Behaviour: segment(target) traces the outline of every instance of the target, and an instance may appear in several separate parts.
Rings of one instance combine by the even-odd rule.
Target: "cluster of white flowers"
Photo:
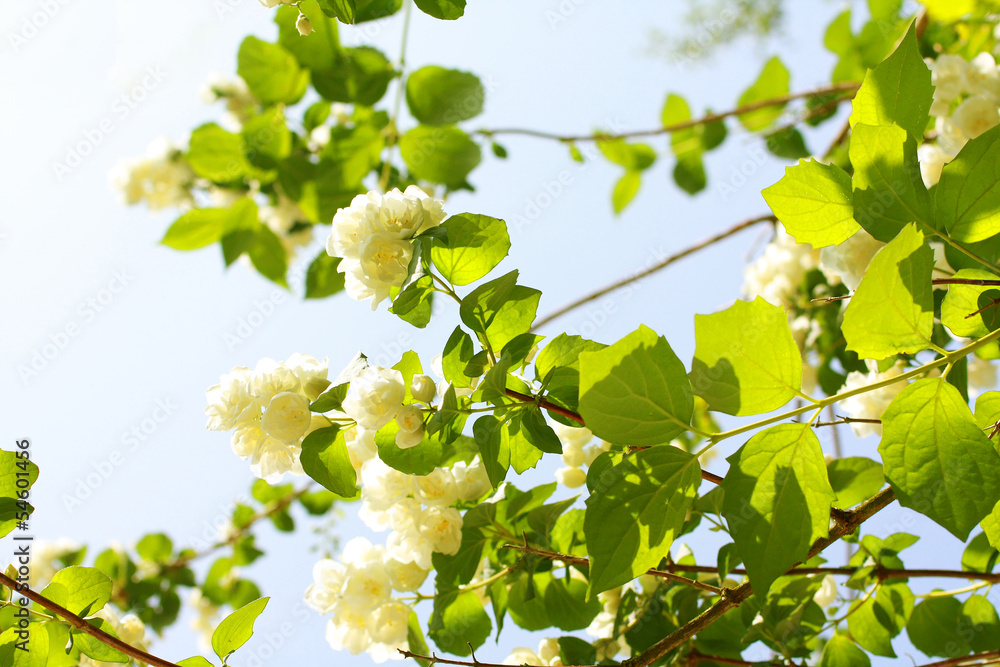
[[[207,104],[212,104],[220,100],[225,100],[226,110],[222,124],[225,128],[235,132],[239,132],[252,115],[254,110],[257,106],[258,102],[243,79],[238,76],[230,78],[220,73],[213,73],[202,87],[201,92],[202,101]]]
[[[209,599],[203,595],[200,588],[193,588],[187,604],[194,610],[195,615],[190,622],[190,628],[197,633],[197,642],[200,649],[204,651],[211,651],[211,638],[221,619],[220,608]]]
[[[583,469],[584,465],[588,468],[601,453],[610,449],[610,444],[602,440],[599,444],[590,444],[593,439],[593,434],[589,429],[566,426],[557,422],[552,422],[552,426],[563,447],[562,460],[565,467],[559,468],[555,474],[557,481],[569,488],[578,488],[586,483],[586,473]]]
[[[557,638],[545,638],[540,641],[537,652],[527,647],[515,647],[502,664],[507,665],[531,665],[541,667],[562,667],[564,663],[561,658],[560,649]]]
[[[856,395],[840,401],[839,408],[853,419],[879,419],[892,400],[902,391],[907,382],[893,383],[881,388]],[[849,373],[841,390],[845,392],[867,386],[880,381],[899,376],[905,371],[905,364],[901,360],[884,372],[878,372],[877,361],[865,360],[870,372],[866,373],[855,371]],[[873,434],[881,435],[881,424],[852,422],[851,427],[855,435],[860,438]]]
[[[417,186],[410,186],[402,193],[397,188],[384,195],[373,192],[355,197],[349,207],[338,210],[333,219],[331,235],[327,243],[328,255],[343,258],[337,270],[345,274],[345,290],[351,298],[361,301],[371,298],[373,311],[396,288],[403,285],[413,251],[412,237],[439,224],[445,219],[442,202],[430,197]]]
[[[135,648],[148,652],[149,648],[149,643],[146,637],[145,624],[134,614],[128,614],[120,618],[111,607],[106,606],[93,615],[108,622],[113,628],[118,638],[125,643]],[[93,659],[85,655],[80,655],[79,667],[117,667],[122,663],[106,662]]]
[[[624,587],[618,587],[598,594],[598,598],[602,604],[602,610],[586,629],[587,634],[599,640],[606,640],[597,643],[598,651],[597,662],[607,659],[612,659],[621,653],[629,657],[631,650],[622,635],[616,640],[612,639],[615,632],[615,622],[618,612]]]
[[[236,367],[206,392],[208,405],[205,411],[208,418],[207,428],[211,430],[233,430],[232,445],[234,452],[242,458],[250,460],[252,474],[272,484],[281,480],[285,473],[304,475],[299,459],[302,439],[309,433],[330,423],[324,416],[311,414],[309,406],[329,384],[327,362],[321,362],[308,355],[294,354],[284,363],[268,359],[261,360],[253,371],[246,367]]]
[[[872,258],[886,244],[877,240],[863,229],[859,229],[855,234],[838,245],[825,247],[820,252],[819,267],[828,281],[832,285],[842,283],[852,292],[857,289],[866,270]]]
[[[193,202],[189,188],[194,178],[194,173],[181,154],[181,150],[165,138],[160,138],[150,144],[144,157],[122,160],[110,172],[109,179],[113,187],[118,190],[121,200],[127,205],[135,205],[145,200],[149,209],[153,211],[173,207],[187,207]]]
[[[795,301],[795,294],[799,289],[807,272],[818,265],[819,253],[807,244],[799,244],[779,226],[776,230],[775,237],[765,248],[761,256],[745,268],[744,275],[743,294],[751,299],[759,296],[773,305],[791,307]]]
[[[474,501],[483,497],[491,488],[490,482],[478,454],[471,463],[459,462],[448,468],[436,468],[426,476],[409,475],[389,467],[376,456],[362,463],[360,474],[362,506],[358,514],[370,528],[378,532],[391,529],[386,544],[389,555],[403,563],[414,563],[423,569],[431,569],[432,552],[454,555],[461,545],[463,519],[461,514],[451,506],[458,501]]]
[[[917,150],[923,180],[928,187],[938,182],[944,165],[952,160],[969,140],[977,137],[1000,122],[1000,70],[991,54],[983,52],[979,54],[970,62],[957,55],[942,55],[928,62],[932,72],[932,82],[935,86],[933,103],[930,111],[936,117],[937,144],[922,144]]]
[[[415,404],[403,404],[406,392],[402,374],[397,370],[375,366],[369,366],[351,380],[347,394],[342,404],[343,411],[357,423],[360,433],[357,437],[365,438],[395,419],[399,429],[396,436],[396,443],[402,450],[418,445],[422,440],[425,433],[423,408]],[[410,393],[416,401],[428,405],[433,401],[437,392],[436,384],[429,376],[417,374],[411,381]]]
[[[383,546],[374,546],[365,538],[359,537],[348,541],[340,560],[325,559],[318,562],[313,569],[314,582],[306,591],[305,598],[308,605],[322,614],[331,614],[326,633],[327,642],[336,650],[347,650],[356,655],[366,650],[376,662],[401,658],[396,649],[407,649],[407,626],[411,608],[393,595],[393,590],[400,592],[416,592],[427,577],[428,571],[412,562],[405,563],[395,559]]]

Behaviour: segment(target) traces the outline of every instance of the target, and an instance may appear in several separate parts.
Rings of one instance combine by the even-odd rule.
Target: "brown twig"
[[[718,121],[728,117],[740,115],[768,107],[781,106],[797,99],[819,96],[844,91],[856,92],[861,84],[856,82],[841,82],[830,86],[759,101],[744,105],[725,112],[707,114],[699,118],[651,129],[614,134],[600,132],[584,135],[563,135],[536,130],[519,128],[481,129],[474,133],[488,137],[504,134],[528,136],[553,140],[565,143],[576,142],[611,140],[660,135]],[[850,99],[850,95],[843,98]]]
[[[834,426],[842,424],[860,423],[881,424],[881,420],[879,419],[858,418],[846,417],[842,417],[835,415],[836,420],[824,422],[817,422],[813,425],[816,427],[823,426]]]
[[[93,637],[104,644],[121,652],[135,659],[157,667],[179,667],[176,663],[170,662],[129,645],[99,629],[82,618],[36,592],[1,573],[0,574],[0,583],[21,595],[35,602],[44,608],[63,618],[69,625]]]
[[[667,258],[646,270],[627,278],[621,280],[578,299],[537,321],[531,329],[536,330],[570,311],[618,289],[652,274],[687,256],[705,248],[747,228],[763,222],[776,222],[778,218],[769,214],[755,217],[741,222],[716,235],[695,244]]]
[[[923,665],[920,667],[956,667],[962,665],[982,665],[995,664],[1000,661],[1000,651],[995,650],[958,657],[952,658]]]
[[[734,589],[724,589],[720,600],[709,608],[687,623],[659,641],[639,655],[622,662],[623,667],[647,667],[681,645],[699,632],[712,624],[731,609],[739,605],[754,593],[748,581]],[[834,523],[827,538],[823,538],[814,543],[804,560],[814,557],[829,545],[854,531],[859,525],[896,499],[891,487],[886,487],[872,498],[846,513],[846,520]]]

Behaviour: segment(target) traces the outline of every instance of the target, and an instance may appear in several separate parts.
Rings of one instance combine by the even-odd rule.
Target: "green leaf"
[[[848,457],[831,461],[827,467],[828,476],[832,488],[837,497],[832,507],[846,510],[874,496],[883,486],[885,482],[881,464],[865,457]]]
[[[241,133],[245,155],[250,163],[262,169],[276,169],[279,161],[289,156],[292,146],[292,140],[291,133],[286,125],[283,109],[279,107],[274,107],[251,119],[244,125]]]
[[[956,336],[975,338],[980,338],[997,329],[1000,325],[1000,287],[988,285],[973,285],[955,284],[949,286],[941,307],[941,322]],[[998,282],[998,277],[991,272],[975,269],[961,269],[953,275],[954,279]]]
[[[751,584],[758,595],[765,594],[773,581],[798,562],[805,559],[812,544],[828,534],[831,506],[836,497],[828,479],[824,457],[818,440],[809,424],[782,424],[758,433],[729,458],[730,471],[720,486],[724,491],[723,512],[740,555],[746,566]]]
[[[884,359],[899,353],[914,353],[930,347],[934,320],[931,275],[933,267],[933,251],[924,241],[924,236],[913,224],[903,229],[899,235],[873,257],[857,290],[852,297],[844,314],[842,328],[848,349],[856,352],[860,358]]]
[[[91,658],[104,662],[129,663],[131,658],[90,635],[82,631],[72,630],[71,635],[74,646],[79,647],[81,652]],[[120,639],[111,624],[103,619],[97,618],[86,619],[86,622],[115,638]]]
[[[855,642],[840,634],[836,634],[825,644],[818,667],[869,667],[871,662],[868,656]]]
[[[211,641],[213,649],[218,657],[224,661],[231,654],[242,646],[252,636],[255,620],[263,611],[269,599],[265,597],[256,600],[238,609],[224,619],[214,632]]]
[[[934,203],[942,222],[952,238],[965,243],[981,241],[1000,234],[1000,208],[996,203],[1000,197],[1000,125],[970,140],[962,149],[956,158],[944,166],[940,179],[935,189]]]
[[[913,609],[914,596],[905,583],[887,583],[880,586],[875,596],[853,602],[847,619],[849,632],[862,648],[876,655],[895,658],[891,640],[900,633],[908,620]]]
[[[457,326],[447,341],[442,354],[442,369],[445,379],[457,387],[471,387],[471,382],[465,371],[469,361],[473,358],[474,349],[472,339],[461,327]]]
[[[999,553],[989,542],[988,537],[984,532],[980,532],[971,539],[963,552],[961,564],[964,571],[977,572],[991,572],[996,564]]]
[[[779,58],[775,56],[768,60],[757,80],[739,97],[738,106],[743,107],[754,103],[781,97],[789,93],[790,74]],[[766,128],[779,118],[785,105],[779,105],[769,106],[739,115],[739,120],[748,131],[757,132]]]
[[[615,444],[645,446],[666,443],[687,429],[693,410],[693,393],[684,368],[666,340],[647,327],[641,327],[611,346],[599,351],[581,352],[579,356],[580,372],[580,412],[589,428],[595,435]]]
[[[173,552],[173,545],[172,540],[165,534],[159,533],[145,535],[136,545],[136,551],[140,557],[146,560],[157,563],[165,563],[170,560]]]
[[[329,297],[342,291],[345,285],[345,275],[337,270],[340,263],[340,258],[332,257],[322,250],[311,263],[307,271],[306,278],[305,299],[317,299]]]
[[[338,426],[331,426],[315,430],[306,436],[302,443],[300,460],[305,473],[331,491],[345,498],[351,498],[358,495],[356,472],[351,464],[343,434]]]
[[[16,642],[10,647],[14,658],[8,663],[13,667],[48,667],[51,649],[50,640],[47,624],[32,623],[26,630],[29,634],[25,641],[19,635],[22,630],[15,625],[7,629],[3,635],[10,633],[14,635],[12,642]],[[18,644],[24,645],[25,649],[15,648]],[[0,658],[3,651],[2,645],[0,645]]]
[[[812,153],[805,144],[805,141],[800,131],[794,127],[786,127],[767,135],[765,145],[768,151],[778,157],[793,160],[810,157]]]
[[[836,165],[826,165],[814,160],[805,160],[794,166],[786,167],[784,177],[777,183],[762,191],[764,199],[789,233],[800,243],[807,243],[816,248],[838,245],[852,236],[860,227],[853,217],[853,195],[850,176]]]
[[[331,18],[335,18],[346,24],[355,24],[356,3],[355,0],[317,0],[320,7],[325,14]]]
[[[927,227],[932,217],[929,197],[920,176],[915,140],[897,125],[877,126],[858,124],[854,128],[849,150],[850,161],[855,170],[853,181],[854,197],[854,219],[875,238],[884,242],[892,240],[903,227],[915,221]]]
[[[238,54],[237,74],[244,79],[253,95],[266,105],[277,103],[294,104],[300,100],[308,87],[309,79],[309,71],[301,68],[293,54],[280,45],[269,43],[249,35],[241,44]]]
[[[912,138],[921,138],[928,123],[928,114],[932,100],[931,73],[920,54],[914,26],[912,25],[892,55],[867,74],[853,101],[853,109],[850,121],[852,128],[860,124],[875,126],[889,126],[894,124],[904,129]]]
[[[441,226],[447,231],[447,240],[443,242],[436,241],[431,249],[431,259],[442,275],[454,285],[467,285],[487,275],[507,254],[510,248],[510,241],[507,230],[506,223],[502,220],[488,216],[467,213],[450,217]]]
[[[409,650],[420,655],[430,655],[430,650],[426,643],[419,619],[415,612],[411,612],[408,619],[407,632],[407,642]],[[418,664],[422,667],[431,667],[431,662],[420,659],[415,659]]]
[[[414,2],[419,9],[425,13],[433,17],[444,20],[454,20],[459,18],[463,15],[466,4],[466,0],[414,0]],[[462,653],[458,655],[467,655],[467,653]]]
[[[213,667],[212,663],[202,656],[195,656],[182,660],[177,663],[179,667]]]
[[[430,321],[432,314],[432,309],[434,290],[431,275],[424,275],[406,286],[393,300],[390,311],[417,328],[424,328]]]
[[[901,504],[928,516],[964,542],[972,528],[988,514],[1000,498],[1000,457],[992,443],[977,425],[967,405],[955,388],[940,378],[926,378],[908,385],[892,402],[882,416],[883,434],[879,449],[883,459],[885,474]]]
[[[788,324],[788,318],[783,307],[770,304],[758,296],[753,302],[737,301],[725,311],[710,315],[695,315],[695,329],[696,349],[689,378],[696,394],[708,401],[709,409],[733,415],[750,415],[763,413],[779,408],[800,393],[802,377],[802,359]]]
[[[378,448],[379,458],[390,467],[410,475],[428,475],[440,464],[445,449],[439,438],[440,433],[426,434],[421,442],[415,446],[405,449],[400,449],[396,444],[396,435],[399,431],[398,424],[393,420],[376,433],[375,441]]]
[[[581,352],[601,350],[608,346],[601,343],[589,340],[579,336],[560,333],[547,344],[538,354],[535,360],[535,374],[536,380],[546,382],[553,371],[558,368],[571,368],[579,371],[579,356]]]
[[[321,413],[337,410],[341,410],[342,403],[346,395],[349,388],[349,382],[344,382],[330,388],[318,397],[310,406],[310,411]]]
[[[608,160],[623,167],[628,171],[643,171],[649,168],[655,163],[656,153],[649,145],[638,143],[629,144],[622,139],[614,139],[612,140],[600,140],[596,143],[601,151]]]
[[[189,138],[189,148],[185,158],[196,174],[216,183],[226,183],[238,180],[254,171],[244,155],[243,141],[240,135],[229,132],[214,123],[207,123],[195,129]]]
[[[502,349],[508,342],[517,336],[528,331],[535,317],[541,292],[532,288],[516,285],[518,271],[514,270],[477,288],[463,298],[460,310],[461,321],[475,332],[485,336],[494,351]]]
[[[630,454],[614,453],[609,455],[613,466],[605,469],[597,480],[587,503],[584,528],[590,556],[590,595],[624,584],[659,564],[660,559],[667,554],[674,539],[678,534],[696,497],[701,480],[701,470],[697,458],[675,447],[662,446],[636,451]]]
[[[429,625],[429,635],[439,649],[458,656],[469,656],[471,651],[481,646],[489,635],[492,628],[492,624],[479,598],[474,591],[459,592],[452,591],[435,595],[434,608]]]
[[[23,491],[31,488],[37,479],[39,472],[38,466],[28,459],[18,457],[18,453],[11,451],[0,451],[0,497],[11,498],[19,498],[19,491]],[[27,479],[27,487],[18,485],[18,479]]]
[[[961,617],[962,603],[954,597],[934,597],[925,599],[915,607],[906,627],[909,638],[915,647],[928,656],[954,657],[971,652],[971,648],[964,637],[964,629],[959,627]]]
[[[288,287],[285,278],[288,266],[287,252],[280,238],[267,226],[261,225],[256,231],[252,242],[249,246],[247,252],[254,266],[261,275],[284,287]]]
[[[1000,619],[992,603],[983,595],[974,594],[967,598],[962,607],[962,612],[958,625],[959,632],[963,633],[963,637],[974,652],[994,651],[1000,649]]]
[[[675,183],[689,195],[693,195],[704,189],[707,184],[707,179],[702,158],[700,153],[690,153],[678,158],[672,173]]]
[[[339,52],[337,59],[332,67],[312,70],[313,85],[318,93],[324,98],[331,101],[350,103],[373,107],[384,96],[390,81],[395,77],[396,73],[388,59],[380,51],[371,47],[362,46],[353,48],[346,48]]]
[[[420,125],[405,133],[400,140],[400,152],[412,175],[416,178],[443,184],[453,189],[464,184],[468,175],[481,162],[481,149],[463,130],[453,126],[434,127],[425,125]]]
[[[601,604],[595,595],[587,599],[587,584],[579,579],[571,578],[566,581],[555,577],[550,573],[534,574],[529,585],[528,576],[523,575],[511,586],[508,596],[508,611],[520,628],[531,631],[554,627],[568,632],[586,628],[601,609]]]
[[[620,214],[636,195],[641,185],[641,173],[636,170],[627,170],[623,176],[617,181],[612,194],[612,199],[613,209],[616,214]]]
[[[172,224],[161,241],[162,244],[177,250],[194,250],[217,242],[222,238],[229,216],[229,210],[221,208],[195,208],[183,214]]]
[[[562,454],[562,445],[555,432],[547,423],[540,409],[532,409],[522,413],[522,425],[525,436],[530,443],[543,452],[557,454]]]
[[[42,590],[41,594],[79,616],[88,616],[100,611],[111,598],[112,590],[112,580],[106,575],[93,567],[72,566],[59,571],[51,578],[51,583]]]
[[[485,94],[484,88],[478,77],[471,73],[447,69],[437,66],[425,66],[410,74],[406,83],[406,101],[411,113],[418,122],[427,125],[452,125],[479,115],[482,111]]]

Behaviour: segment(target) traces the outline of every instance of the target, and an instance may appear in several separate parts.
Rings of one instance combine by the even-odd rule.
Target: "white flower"
[[[427,404],[430,404],[434,399],[437,392],[436,384],[433,379],[426,375],[417,374],[413,376],[411,384],[411,394],[414,400]]]
[[[426,505],[437,507],[447,507],[455,503],[458,498],[458,488],[452,472],[448,469],[437,467],[428,476],[417,476],[415,497]]]
[[[935,101],[949,102],[967,91],[968,83],[967,79],[968,63],[960,56],[947,54],[943,54],[928,63],[931,70]]]
[[[297,444],[290,445],[270,437],[266,437],[258,442],[257,446],[250,458],[250,468],[252,473],[270,484],[275,484],[281,481],[285,473],[289,473],[299,476],[305,475],[300,460],[301,446]]]
[[[419,533],[429,541],[434,551],[447,555],[455,555],[461,547],[463,518],[459,511],[453,508],[430,507],[420,515]]]
[[[827,574],[823,579],[820,589],[815,594],[813,599],[820,607],[825,608],[832,604],[837,599],[837,584],[832,574]]]
[[[555,475],[557,481],[569,488],[577,488],[585,484],[587,476],[585,472],[580,467],[563,467],[556,470]]]
[[[968,139],[962,131],[951,118],[945,117],[938,117],[935,122],[935,130],[937,134],[937,144],[943,151],[954,157],[966,144]]]
[[[368,611],[388,600],[392,592],[391,579],[381,561],[361,564],[347,564],[346,569],[346,575],[342,593],[342,600],[354,611]]]
[[[906,382],[897,382],[881,388],[852,396],[840,402],[840,407],[849,417],[857,419],[880,419],[886,408],[905,386]],[[898,376],[906,370],[903,362],[898,362],[883,373],[877,372],[877,363],[867,360],[869,374],[856,371],[849,373],[841,392],[851,391],[883,380]],[[872,434],[881,434],[881,425],[869,423],[850,423],[855,436],[860,438]]]
[[[760,296],[773,305],[791,306],[807,271],[816,267],[819,253],[806,244],[799,244],[779,227],[774,238],[765,248],[762,255],[745,269],[743,291],[745,296],[751,299]]]
[[[197,642],[200,648],[205,651],[211,651],[211,638],[219,622],[220,611],[218,607],[202,594],[201,589],[193,588],[187,603],[194,609],[196,616],[190,621],[190,628],[198,634]]]
[[[552,427],[560,441],[566,447],[573,447],[582,449],[586,445],[593,439],[593,433],[588,429],[584,427],[573,427],[567,426],[558,422],[552,422]]]
[[[583,464],[588,467],[591,466],[598,456],[607,450],[600,445],[596,444],[591,444],[583,448]]]
[[[263,414],[262,421],[263,430],[270,436],[285,443],[298,442],[304,435],[309,428],[313,416],[309,408],[310,402],[307,398],[297,393],[289,392],[283,392],[274,396],[269,403]]]
[[[145,157],[120,161],[108,175],[113,187],[119,191],[122,202],[128,205],[133,205],[145,200],[149,209],[153,211],[175,207],[188,207],[192,202],[189,187],[194,178],[194,173],[182,157],[180,149],[164,138],[160,138],[148,146]]]
[[[456,482],[458,498],[465,501],[474,501],[480,498],[493,487],[480,458],[477,454],[469,464],[462,461],[456,462],[452,467],[452,473]]]
[[[353,428],[349,428],[344,432],[346,445],[351,463],[357,472],[365,462],[377,456],[377,447],[374,440],[375,432],[367,430],[359,426]]]
[[[352,655],[357,655],[366,650],[371,645],[371,640],[366,623],[366,614],[354,610],[345,606],[338,609],[327,625],[326,638],[330,646],[335,650],[348,650]]]
[[[400,657],[396,649],[408,648],[407,636],[409,615],[411,610],[407,605],[394,600],[385,603],[369,613],[366,619],[373,645],[369,650],[374,662],[381,662],[387,659]]]
[[[306,604],[320,613],[328,613],[332,611],[339,600],[346,577],[346,567],[341,563],[328,558],[319,561],[314,565],[313,572],[314,583],[307,588],[305,596]]]
[[[372,299],[372,309],[389,296],[392,289],[402,286],[413,250],[411,238],[425,229],[438,225],[445,218],[441,202],[430,198],[419,188],[410,185],[404,193],[395,189],[384,195],[372,192],[354,198],[349,207],[338,210],[334,217],[331,234],[327,243],[327,254],[344,259],[337,269],[345,274],[345,291],[356,300]]]
[[[968,381],[969,389],[978,392],[994,389],[997,383],[997,370],[994,362],[979,357],[973,354],[967,357],[968,363]]]
[[[351,381],[347,394],[342,404],[343,410],[363,428],[375,431],[390,422],[395,416],[400,407],[405,396],[402,374],[398,370],[369,366]]]
[[[435,549],[429,539],[422,534],[417,525],[412,525],[403,529],[394,529],[389,535],[386,546],[391,557],[403,563],[414,563],[423,569],[428,570],[432,568],[432,553]]]
[[[423,411],[416,405],[408,404],[400,407],[396,414],[395,420],[401,431],[412,433],[423,427]]]
[[[979,95],[973,95],[962,102],[952,115],[952,122],[959,128],[966,139],[973,139],[1000,123],[1000,112],[994,99]]]
[[[918,159],[922,179],[926,187],[931,187],[939,182],[944,165],[948,163],[954,157],[943,150],[936,144],[929,144],[925,143],[918,147],[917,152]]]
[[[385,563],[386,569],[390,576],[392,587],[396,590],[402,592],[416,592],[427,578],[429,571],[420,567],[416,562],[403,563],[391,557],[387,556]]]
[[[425,431],[422,425],[416,431],[408,432],[402,430],[398,431],[395,437],[395,444],[400,449],[407,449],[419,445],[423,439]]]
[[[981,52],[970,62],[967,71],[967,80],[970,93],[992,98],[995,102],[1000,101],[1000,70],[997,66],[994,58],[990,53]]]
[[[825,247],[820,252],[819,266],[830,283],[835,284],[839,279],[851,292],[857,289],[872,258],[885,244],[877,240],[863,229],[859,229],[855,234],[838,245]]]
[[[320,394],[328,388],[330,384],[328,377],[328,359],[320,361],[310,355],[299,353],[294,353],[284,362],[284,366],[290,369],[299,382],[299,391],[311,401],[316,400]]]
[[[145,627],[142,621],[134,614],[128,614],[120,619],[112,607],[106,606],[94,614],[94,617],[100,618],[106,621],[111,625],[119,639],[128,644],[143,651],[147,651],[149,647],[145,635]],[[81,655],[79,664],[83,667],[112,667],[121,663],[104,662]]]
[[[501,664],[508,665],[529,665],[545,667],[546,663],[535,651],[527,647],[515,647],[506,659]]]
[[[222,125],[227,129],[234,132],[239,132],[245,122],[250,119],[258,102],[243,79],[238,76],[232,78],[220,73],[213,73],[201,89],[201,98],[207,105],[220,100],[225,100],[226,106],[226,113],[223,118]]]
[[[390,467],[376,457],[365,462],[361,467],[360,476],[362,483],[362,502],[379,511],[387,511],[411,493],[414,487],[412,477]]]
[[[296,28],[301,36],[308,36],[313,30],[312,24],[304,14],[300,14],[297,19],[296,24]]]

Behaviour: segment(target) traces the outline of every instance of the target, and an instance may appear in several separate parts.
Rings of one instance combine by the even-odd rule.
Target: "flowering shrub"
[[[232,431],[231,446],[256,478],[250,500],[237,504],[208,546],[176,549],[166,534],[148,534],[131,550],[114,545],[85,567],[86,549],[70,543],[46,544],[33,580],[31,631],[49,640],[18,655],[15,616],[0,617],[0,656],[19,656],[14,664],[169,663],[148,653],[146,626],[158,632],[177,620],[184,587],[200,633],[212,629],[226,604],[236,609],[211,632],[210,646],[223,665],[249,637],[268,600],[240,571],[262,555],[251,528],[266,518],[280,530],[294,530],[293,506],[319,517],[350,503],[382,544],[358,536],[319,558],[304,601],[326,619],[329,646],[384,661],[409,657],[426,667],[447,653],[451,664],[595,665],[742,664],[763,645],[775,664],[870,665],[870,656],[896,657],[893,640],[904,632],[916,650],[952,665],[985,664],[1000,652],[1000,619],[986,595],[1000,551],[1000,393],[995,391],[1000,277],[1000,72],[996,65],[995,3],[926,2],[915,21],[900,3],[869,3],[870,19],[855,35],[849,11],[829,25],[826,44],[838,59],[829,87],[791,94],[785,65],[771,58],[732,111],[695,118],[683,97],[667,94],[658,128],[638,134],[669,134],[674,181],[692,195],[708,187],[703,161],[737,123],[792,165],[762,195],[773,212],[734,227],[771,222],[775,234],[746,270],[742,300],[694,319],[695,355],[685,364],[664,337],[645,325],[609,344],[563,333],[547,338],[537,335],[539,290],[521,284],[519,271],[493,274],[512,246],[505,221],[482,213],[446,212],[448,193],[469,188],[485,140],[501,160],[500,130],[465,131],[459,125],[480,113],[486,89],[474,74],[430,65],[408,73],[398,85],[416,125],[402,131],[398,114],[378,109],[392,79],[404,74],[373,48],[339,46],[337,24],[370,21],[400,11],[405,2],[268,1],[280,30],[276,44],[249,36],[240,49],[237,81],[213,80],[206,95],[227,105],[224,120],[195,128],[183,149],[163,144],[117,169],[112,179],[126,203],[182,209],[162,243],[182,251],[219,243],[227,266],[243,256],[266,278],[284,284],[292,254],[314,235],[326,236],[325,251],[310,260],[304,296],[322,299],[341,292],[423,328],[435,317],[434,298],[458,304],[454,329],[432,362],[408,350],[389,368],[371,364],[362,353],[332,380],[326,362],[304,354],[233,369],[207,391],[208,429]],[[901,554],[920,538],[899,532],[879,537],[864,522],[894,502],[923,515],[964,543],[960,569],[907,570]],[[659,154],[627,134],[578,137],[531,133],[567,144],[575,160],[584,140],[624,171],[612,188],[611,209],[625,210]],[[38,474],[25,453],[1,452],[0,496],[12,507]],[[484,663],[473,653],[510,623],[545,635],[537,646],[505,648],[496,662]],[[797,125],[825,123],[850,103],[850,116],[830,149],[813,157]],[[870,446],[863,457],[824,452],[816,430],[846,424]],[[414,0],[420,11],[452,21],[464,13],[464,0]],[[554,480],[528,488],[517,479],[546,458],[561,457]],[[691,553],[684,536],[712,531],[721,543],[714,556]],[[926,578],[972,580],[961,589],[917,593]],[[826,564],[831,543],[852,544],[847,563]],[[201,582],[188,565],[221,550]],[[739,445],[725,463],[712,455],[725,440]],[[729,235],[725,233],[665,260],[657,269]],[[0,583],[24,593],[10,567]],[[307,92],[320,97],[290,121]],[[198,656],[176,664],[214,664]]]

